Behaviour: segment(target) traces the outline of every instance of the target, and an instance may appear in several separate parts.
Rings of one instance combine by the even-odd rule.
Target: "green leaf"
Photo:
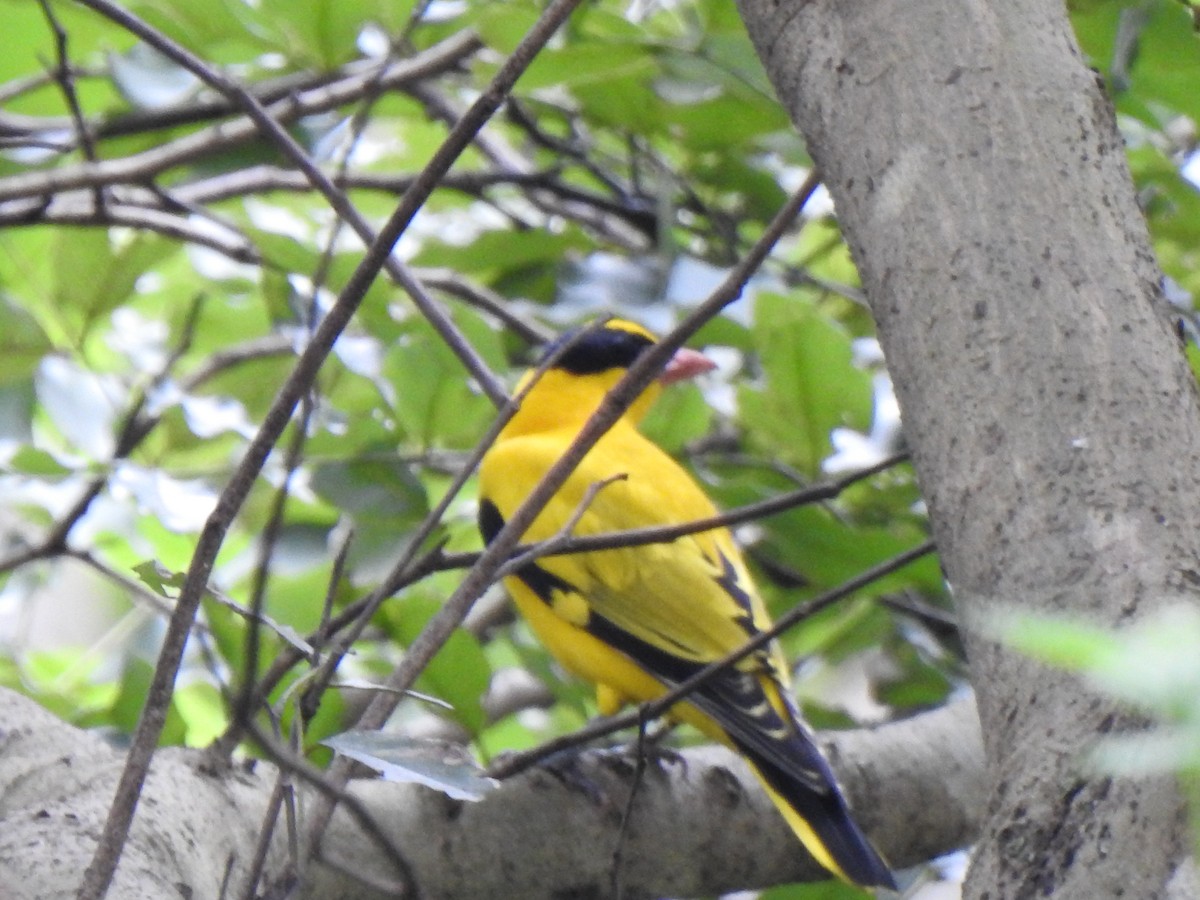
[[[487,3],[477,5],[470,18],[471,23],[487,46],[505,55],[511,54],[539,18],[540,11],[537,5],[526,1],[525,2]]]
[[[928,662],[907,642],[893,652],[901,658],[897,661],[903,666],[900,678],[884,682],[876,688],[879,701],[901,709],[930,709],[945,701],[954,685],[943,669]]]
[[[156,560],[147,560],[133,567],[133,571],[140,581],[160,596],[171,599],[177,597],[186,577],[183,572],[168,570]]]
[[[233,0],[209,0],[201,5],[188,0],[132,0],[128,4],[130,11],[144,18],[148,23],[207,60],[218,63],[253,60],[270,47],[264,45],[261,38],[269,32],[269,23],[260,16],[256,5]]]
[[[679,385],[666,390],[656,403],[639,429],[656,444],[669,453],[678,453],[690,442],[698,439],[706,434],[713,417],[713,411],[698,388],[693,385]]]
[[[468,243],[460,245],[429,242],[416,257],[414,263],[421,266],[450,268],[460,272],[472,273],[481,278],[492,279],[505,272],[518,271],[531,267],[557,266],[561,259],[572,251],[586,247],[581,235],[572,228],[559,235],[545,230],[516,233],[508,231],[486,231]]]
[[[146,699],[155,668],[148,662],[137,657],[130,657],[126,661],[121,675],[119,693],[110,710],[110,723],[126,734],[131,734],[135,729]],[[180,714],[177,702],[173,697],[168,709],[165,725],[159,739],[159,746],[178,745],[184,743],[187,731],[185,722]]]
[[[36,370],[42,357],[53,349],[53,344],[38,321],[30,312],[15,305],[10,298],[0,296],[0,358],[4,362],[0,369],[0,388],[7,388],[29,379]]]
[[[561,49],[548,49],[541,52],[518,81],[518,88],[526,91],[555,87],[573,87],[606,85],[614,82],[627,83],[632,80],[646,80],[658,70],[657,61],[641,47],[630,44],[598,43],[584,43]]]
[[[149,233],[140,233],[129,241],[116,246],[105,229],[81,230],[64,230],[59,232],[52,246],[51,270],[56,274],[51,299],[61,312],[70,316],[78,329],[78,336],[85,335],[89,326],[101,315],[112,310],[130,297],[139,278],[150,268],[161,263],[179,249],[179,244]]]
[[[680,140],[691,149],[698,151],[721,151],[729,148],[731,132],[737,135],[739,143],[755,136],[778,131],[782,125],[779,107],[745,103],[743,99],[732,96],[722,96],[711,100],[685,105],[672,105],[667,112],[671,121],[678,125]]]
[[[759,895],[758,900],[861,900],[872,895],[862,889],[831,878],[826,880],[810,883],[773,887]]]
[[[1057,667],[1075,671],[1084,671],[1107,665],[1121,652],[1116,636],[1100,628],[1078,622],[1014,612],[996,617],[994,628],[1004,641],[1020,651]]]
[[[426,490],[409,465],[398,458],[393,451],[377,459],[335,460],[320,463],[313,469],[312,486],[319,495],[354,521],[355,531],[348,558],[348,565],[356,583],[367,583],[383,577],[407,547],[407,535],[429,509]]]
[[[1186,250],[1184,280],[1191,274],[1190,256],[1200,239],[1200,190],[1182,176],[1176,163],[1155,147],[1146,145],[1129,149],[1129,160],[1153,236],[1158,245],[1172,242],[1181,245]]]
[[[472,446],[493,416],[493,408],[486,398],[472,390],[461,362],[423,320],[387,351],[384,372],[393,389],[395,399],[393,413],[410,443],[419,448]]]
[[[275,31],[277,46],[298,62],[317,66],[322,69],[331,69],[357,56],[356,40],[362,25],[363,8],[361,3],[349,3],[344,0],[261,0],[262,20]]]
[[[40,5],[19,0],[6,0],[0,4],[0,17],[4,24],[5,53],[0,54],[0,79],[5,82],[37,72],[45,73],[48,61],[55,59],[55,37]],[[112,28],[93,12],[79,5],[56,3],[53,8],[55,16],[69,36],[69,50],[75,63],[98,62],[100,50],[131,46],[136,39],[124,30]],[[36,115],[65,115],[67,111],[61,89],[55,83],[48,83],[42,91],[22,94],[6,105],[10,111]],[[85,102],[96,98],[86,91],[93,79],[77,79],[75,88],[84,90]]]
[[[664,103],[644,77],[614,78],[603,81],[582,81],[573,85],[572,92],[583,105],[583,114],[599,123],[619,130],[648,135],[662,133],[667,120]]]
[[[204,621],[209,625],[219,658],[234,671],[243,672],[245,664],[245,635],[246,621],[244,617],[213,598],[206,596],[202,602]],[[282,689],[275,694],[282,693]]]
[[[410,520],[425,513],[428,507],[425,489],[408,464],[393,455],[390,459],[333,460],[318,463],[313,469],[312,486],[316,492],[339,509],[356,517],[368,520]]]
[[[172,701],[184,729],[183,744],[190,747],[207,747],[226,730],[229,724],[229,718],[221,692],[213,685],[206,682],[194,682],[182,687],[177,687]]]
[[[99,654],[85,654],[79,647],[65,647],[28,653],[16,667],[0,666],[0,678],[11,687],[35,699],[46,709],[65,720],[83,723],[111,704],[116,692],[116,685],[101,678],[100,670],[105,661]]]
[[[832,452],[830,434],[835,427],[843,426],[868,431],[872,407],[872,389],[869,375],[852,365],[851,337],[838,324],[821,315],[815,306],[798,296],[788,297],[762,293],[756,304],[754,329],[765,381],[761,387],[744,386],[739,395],[741,417],[752,441],[769,456],[777,457],[813,476],[819,471],[821,461]]]
[[[61,464],[55,456],[43,450],[24,444],[0,466],[0,471],[43,477],[60,477],[70,474],[71,470]]]

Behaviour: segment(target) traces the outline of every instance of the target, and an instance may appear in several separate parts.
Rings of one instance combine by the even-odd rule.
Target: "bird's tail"
[[[801,730],[787,739],[799,745],[793,749],[796,759],[807,759],[810,766],[815,760],[829,782],[825,791],[815,791],[811,783],[812,770],[808,769],[808,778],[800,778],[748,747],[739,747],[786,821],[807,849],[819,863],[845,881],[865,887],[897,888],[890,868],[855,822],[827,764],[805,732]]]

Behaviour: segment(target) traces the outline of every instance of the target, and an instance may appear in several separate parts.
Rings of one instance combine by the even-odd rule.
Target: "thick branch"
[[[610,888],[609,868],[633,774],[632,761],[624,752],[603,752],[579,756],[573,772],[597,790],[592,793],[540,769],[513,778],[479,803],[463,803],[422,787],[371,780],[355,782],[353,790],[406,855],[424,898],[603,897]],[[722,748],[702,747],[684,750],[682,764],[651,763],[636,798],[624,849],[624,881],[630,897],[710,895],[738,888],[825,877],[803,851],[742,763]],[[97,737],[60,722],[34,702],[12,692],[0,690],[0,880],[12,900],[49,900],[70,896],[92,849],[122,764],[122,756]],[[963,703],[879,729],[826,734],[826,747],[861,821],[893,862],[900,867],[961,846],[973,835],[981,808],[982,752],[972,704]],[[175,896],[217,897],[228,865],[233,886],[240,885],[252,863],[254,842],[275,783],[275,767],[261,763],[252,770],[205,771],[200,752],[172,748],[157,755],[110,897]],[[344,813],[337,814],[326,836],[322,851],[341,868],[381,881],[393,877],[387,862]],[[336,870],[315,867],[305,897],[375,898],[381,896]],[[268,882],[283,872],[284,854],[278,845],[263,873]]]

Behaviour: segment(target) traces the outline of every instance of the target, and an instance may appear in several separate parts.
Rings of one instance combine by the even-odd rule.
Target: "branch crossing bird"
[[[662,543],[546,557],[527,563],[505,584],[535,634],[569,671],[595,684],[600,712],[610,715],[626,704],[650,701],[772,625],[728,529],[720,528]],[[790,690],[788,667],[774,642],[712,678],[669,713],[743,755],[786,821],[815,859],[840,879],[863,886],[896,887],[891,871],[856,824],[828,764],[799,715]],[[528,388],[520,406],[481,462],[479,525],[489,542],[567,448],[629,366],[657,340],[647,329],[615,318],[598,327],[559,339],[545,355],[562,354],[545,372],[527,372],[518,390]],[[649,526],[679,524],[716,515],[716,508],[689,474],[636,428],[664,386],[714,367],[701,353],[685,348],[676,353],[660,376],[594,446],[522,536],[527,543],[554,537],[570,525],[573,535],[584,536]]]

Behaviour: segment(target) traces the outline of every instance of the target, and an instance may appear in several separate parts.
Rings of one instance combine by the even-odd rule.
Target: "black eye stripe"
[[[555,367],[577,375],[595,374],[616,368],[629,368],[639,355],[655,343],[647,336],[619,329],[602,328],[586,334],[575,342],[556,363]],[[575,338],[578,332],[565,333],[550,345],[543,354],[543,361],[565,344]]]

